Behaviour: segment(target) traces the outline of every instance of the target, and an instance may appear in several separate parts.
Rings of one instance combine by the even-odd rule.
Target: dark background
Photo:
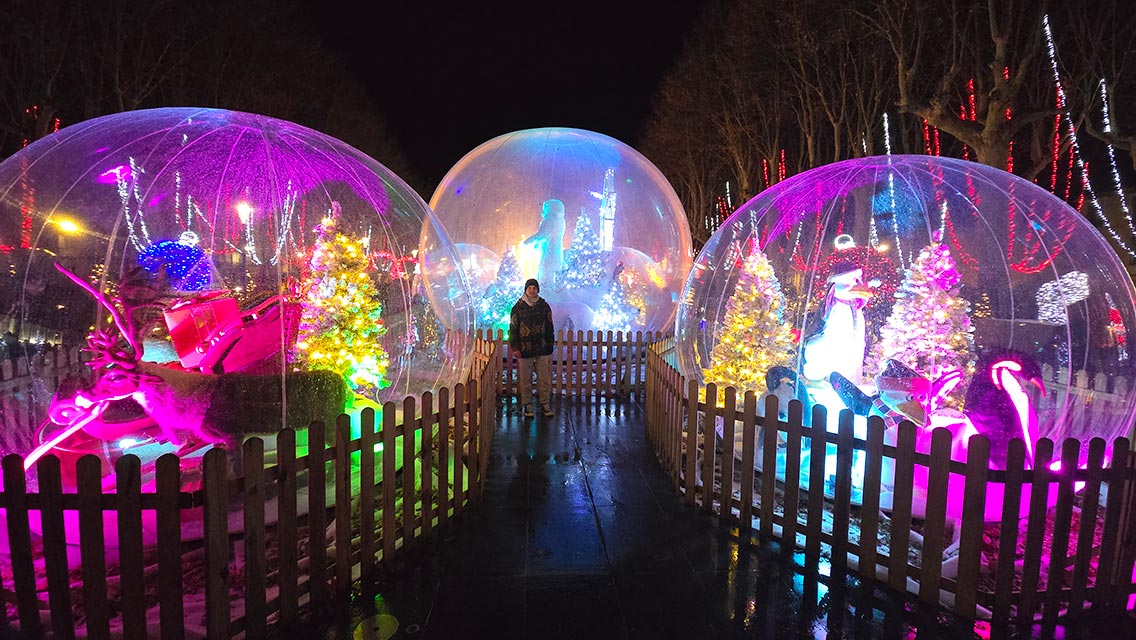
[[[706,1],[681,2],[565,2],[556,4],[499,2],[440,4],[426,0],[411,0],[396,8],[377,4],[306,2],[304,13],[312,28],[364,84],[387,117],[391,130],[424,184],[435,185],[460,158],[480,144],[502,134],[535,127],[575,127],[602,133],[634,146],[658,82],[682,47],[683,39]]]

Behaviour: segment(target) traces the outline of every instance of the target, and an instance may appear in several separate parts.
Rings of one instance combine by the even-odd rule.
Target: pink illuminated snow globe
[[[167,451],[192,461],[213,445],[236,447],[249,435],[272,436],[286,426],[302,431],[315,419],[332,424],[341,412],[357,417],[362,409],[464,381],[471,355],[472,306],[458,253],[431,210],[400,178],[376,161],[339,140],[295,124],[258,115],[216,109],[166,108],[114,114],[73,125],[33,144],[0,164],[0,243],[10,265],[0,286],[4,357],[30,369],[28,392],[2,404],[5,453],[23,454],[29,467],[46,452],[62,457],[66,474],[79,454],[96,453],[110,467],[122,453],[137,453],[145,466]]]
[[[934,427],[950,429],[955,459],[965,460],[967,440],[976,433],[990,438],[992,469],[1004,469],[1008,443],[1016,437],[1025,441],[1027,468],[1039,438],[1082,440],[1081,461],[1084,465],[1089,439],[1129,437],[1136,412],[1136,355],[1127,347],[1127,329],[1136,319],[1133,283],[1111,245],[1082,215],[1049,192],[1002,170],[961,160],[924,156],[887,156],[849,160],[807,171],[768,189],[735,211],[703,248],[686,283],[676,321],[679,366],[690,379],[780,396],[782,412],[790,399],[827,406],[832,431],[843,408],[855,413],[858,437],[864,437],[867,415],[882,415],[892,443],[897,423],[909,419],[921,429],[917,449],[927,452]],[[987,499],[987,518],[998,519],[1002,509],[999,495]],[[951,486],[951,515],[961,511],[961,487]]]
[[[541,296],[550,302],[557,330],[638,331],[667,331],[672,327],[678,296],[692,261],[690,230],[680,201],[665,177],[646,157],[620,141],[598,133],[570,128],[542,128],[512,132],[487,141],[467,154],[444,176],[429,203],[455,241],[468,249],[462,254],[467,268],[479,274],[476,295],[478,299],[477,328],[507,330],[509,311],[523,292],[523,281],[533,276],[541,282]]]

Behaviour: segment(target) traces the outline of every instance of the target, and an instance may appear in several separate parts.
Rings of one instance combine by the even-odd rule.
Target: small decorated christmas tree
[[[601,246],[601,241],[586,212],[582,210],[577,219],[570,246],[566,253],[564,270],[559,274],[558,281],[567,290],[599,287],[604,277],[604,253]]]
[[[379,340],[387,331],[381,316],[382,306],[378,291],[371,279],[369,270],[368,239],[351,238],[334,230],[335,220],[330,218],[325,220],[310,261],[310,280],[302,299],[302,312],[295,355],[298,362],[310,370],[332,370],[342,375],[354,391],[368,397],[391,383],[385,378],[390,358],[380,345]]]
[[[958,370],[969,376],[973,372],[976,356],[974,348],[973,326],[969,314],[971,304],[960,295],[960,276],[947,245],[937,240],[923,249],[905,273],[903,280],[895,294],[896,300],[891,313],[880,332],[880,340],[871,348],[866,371],[877,372],[880,363],[889,358],[897,360],[932,380],[952,370]]]
[[[620,279],[623,269],[622,262],[616,268],[607,291],[601,300],[593,318],[593,328],[602,331],[617,331],[630,332],[632,324],[640,314],[640,310],[628,302],[623,284]]]
[[[773,366],[790,364],[794,348],[790,326],[782,320],[785,301],[779,282],[767,257],[760,250],[755,250],[745,259],[733,296],[727,301],[723,325],[716,344],[711,351],[709,366],[703,369],[704,382],[717,384],[720,388],[733,385],[740,393],[752,389],[760,396],[766,393],[766,374]]]
[[[496,279],[487,289],[479,302],[477,327],[492,330],[508,330],[510,310],[523,292],[523,279],[516,255],[512,247],[508,247],[502,257],[497,273]]]

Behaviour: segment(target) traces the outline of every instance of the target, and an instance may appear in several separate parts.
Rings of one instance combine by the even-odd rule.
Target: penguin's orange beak
[[[922,426],[926,419],[926,409],[922,404],[914,400],[900,402],[895,406],[895,410],[904,415],[917,425]]]
[[[867,299],[873,296],[875,294],[867,284],[857,284],[845,291],[844,295],[849,298]]]

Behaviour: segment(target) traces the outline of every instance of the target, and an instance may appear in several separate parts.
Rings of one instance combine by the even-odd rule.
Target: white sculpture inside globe
[[[541,282],[541,295],[552,305],[556,329],[614,331],[666,331],[672,327],[678,294],[690,268],[692,253],[689,225],[676,193],[658,169],[645,157],[627,145],[602,134],[572,128],[541,128],[514,132],[494,138],[471,151],[447,173],[429,202],[454,241],[469,246],[465,256],[478,256],[478,264],[466,266],[484,272],[483,256],[497,255],[500,261],[492,267],[493,280],[474,293],[480,297],[477,327],[507,330],[509,310],[523,292],[523,281],[533,276]]]
[[[350,408],[372,406],[465,381],[472,350],[472,304],[458,252],[429,208],[403,181],[379,163],[341,141],[295,124],[253,114],[211,109],[171,108],[120,113],[79,123],[35,143],[0,164],[0,237],[11,264],[0,286],[7,355],[13,359],[48,350],[88,349],[100,366],[55,391],[31,395],[27,415],[49,416],[48,427],[3,440],[21,443],[16,454],[54,441],[56,453],[72,445],[79,434],[126,449],[147,441],[173,445],[227,443],[249,433],[268,433],[330,419]],[[7,415],[4,428],[38,429]]]
[[[847,407],[860,416],[881,415],[890,428],[905,418],[922,427],[919,448],[926,451],[932,427],[951,428],[959,459],[970,435],[981,433],[991,440],[991,467],[1004,468],[1008,441],[1025,439],[1028,465],[1039,438],[1113,439],[1130,435],[1136,411],[1136,357],[1127,346],[1127,329],[1136,319],[1133,282],[1107,240],[1068,204],[1030,182],[995,168],[960,160],[925,156],[888,156],[849,160],[807,171],[766,190],[734,212],[699,253],[685,287],[676,322],[679,366],[689,379],[826,405],[831,419]]]

